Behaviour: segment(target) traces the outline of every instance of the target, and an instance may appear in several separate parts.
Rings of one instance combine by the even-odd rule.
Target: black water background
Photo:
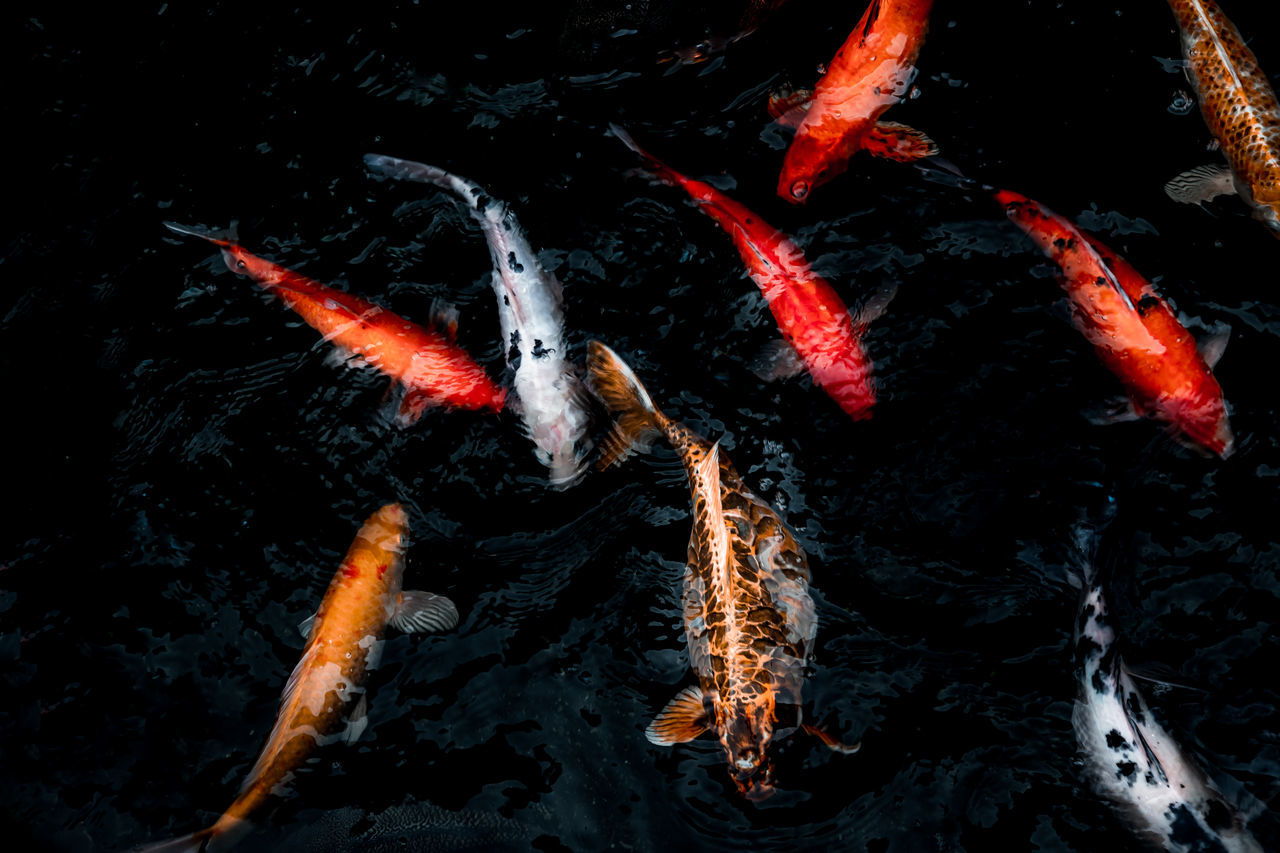
[[[1271,293],[1277,244],[1227,199],[1210,215],[1171,204],[1159,189],[1168,176],[1213,159],[1200,116],[1167,109],[1187,84],[1153,58],[1178,55],[1172,20],[1165,5],[938,4],[915,98],[892,117],[926,129],[965,170],[1038,199],[1100,234],[1189,314],[1232,324],[1232,341],[1218,369],[1241,449],[1225,463],[1174,446],[1151,422],[1095,427],[1080,415],[1120,391],[1067,322],[1048,265],[990,204],[865,157],[801,209],[772,197],[785,136],[768,126],[762,100],[771,88],[810,84],[858,15],[841,5],[798,1],[715,63],[668,72],[650,61],[655,50],[734,19],[724,10],[653,5],[654,18],[591,51],[591,29],[565,5],[464,5],[446,23],[428,3],[344,9],[340,14],[241,4],[23,16],[12,96],[11,225],[5,238],[2,364],[9,388],[11,505],[0,563],[3,821],[7,837],[29,847],[118,849],[199,828],[225,808],[259,749],[301,642],[294,626],[314,607],[359,522],[382,501],[404,500],[415,528],[406,583],[451,595],[464,617],[452,635],[393,638],[372,687],[371,729],[355,747],[329,749],[245,849],[378,848],[404,837],[416,849],[985,849],[1129,849],[1126,828],[1086,787],[1070,730],[1072,590],[1066,580],[1068,527],[1104,491],[1118,500],[1114,559],[1132,569],[1116,598],[1131,660],[1160,663],[1197,688],[1153,695],[1171,729],[1247,804],[1272,798],[1280,784],[1274,620],[1278,598],[1274,378],[1280,316]],[[818,720],[865,747],[850,759],[795,737],[779,749],[780,794],[759,808],[735,799],[713,740],[661,751],[643,741],[643,725],[688,680],[677,590],[689,520],[682,471],[664,451],[551,493],[514,419],[439,412],[403,433],[387,425],[381,376],[329,366],[315,334],[196,244],[167,235],[162,220],[238,227],[247,248],[425,322],[437,298],[459,306],[462,342],[497,375],[501,361],[483,241],[448,197],[369,179],[359,157],[371,150],[447,165],[508,200],[565,285],[573,348],[597,336],[628,357],[667,411],[722,442],[751,483],[782,508],[810,554],[821,624],[808,693]],[[805,381],[764,387],[743,366],[776,332],[727,238],[674,192],[630,175],[635,159],[603,130],[617,120],[678,169],[714,178],[798,242],[849,303],[888,282],[900,293],[868,337],[883,390],[875,421],[854,425]],[[1267,69],[1280,67],[1264,10],[1229,8]],[[1266,847],[1280,845],[1273,815],[1254,821]]]

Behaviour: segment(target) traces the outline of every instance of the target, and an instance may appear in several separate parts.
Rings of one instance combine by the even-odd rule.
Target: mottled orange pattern
[[[1191,80],[1197,91],[1203,116],[1213,136],[1218,140],[1234,174],[1238,191],[1255,209],[1256,215],[1274,229],[1280,230],[1280,106],[1268,80],[1240,33],[1213,0],[1169,0],[1181,28],[1183,50]]]

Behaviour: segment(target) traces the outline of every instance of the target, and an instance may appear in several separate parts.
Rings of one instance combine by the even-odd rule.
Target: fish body
[[[560,487],[570,486],[582,476],[591,444],[589,438],[590,417],[577,371],[568,358],[561,282],[542,267],[512,211],[472,181],[422,163],[373,154],[365,156],[365,163],[375,172],[392,177],[426,183],[451,191],[464,201],[485,235],[493,264],[492,283],[497,299],[507,363],[512,371],[518,411],[537,448],[538,459],[551,469],[551,484]]]
[[[400,414],[408,423],[417,419],[429,406],[444,405],[467,409],[503,410],[506,394],[454,340],[451,328],[443,331],[422,327],[388,310],[352,294],[339,291],[252,254],[235,242],[206,235],[184,227],[168,224],[173,231],[201,237],[220,247],[225,263],[232,272],[250,277],[263,289],[273,294],[330,342],[358,361],[373,366],[405,388]]]
[[[666,745],[689,740],[708,729],[719,736],[734,784],[745,798],[760,801],[773,793],[772,766],[767,753],[771,743],[801,725],[801,695],[805,665],[816,631],[816,618],[808,587],[810,573],[804,551],[774,510],[747,487],[726,455],[714,444],[659,411],[628,366],[606,346],[594,340],[589,345],[588,369],[594,388],[618,419],[614,433],[602,442],[601,468],[629,455],[632,447],[660,435],[673,445],[687,472],[693,508],[693,524],[682,596],[686,641],[698,686],[684,689],[651,724],[645,734],[652,743]]]
[[[285,687],[275,723],[237,798],[213,826],[192,836],[162,845],[152,850],[203,850],[215,838],[234,838],[257,811],[289,781],[293,774],[320,746],[345,736],[352,740],[364,726],[364,677],[379,664],[385,629],[389,624],[405,631],[428,631],[448,629],[457,624],[458,613],[449,599],[424,592],[401,590],[407,517],[400,504],[388,504],[369,517],[361,527],[328,588],[315,616],[304,624],[309,626],[305,648]]]
[[[1262,847],[1245,826],[1242,817],[1233,809],[1190,755],[1186,754],[1153,716],[1147,702],[1116,648],[1116,632],[1110,620],[1105,586],[1096,567],[1086,561],[1083,592],[1075,639],[1079,696],[1073,708],[1073,725],[1094,789],[1117,806],[1141,838],[1156,847],[1177,853],[1261,853]]]
[[[1226,458],[1235,447],[1221,390],[1195,340],[1156,291],[1132,266],[1071,222],[1024,196],[1002,189],[994,194],[1009,216],[1060,269],[1059,279],[1070,300],[1074,324],[1094,346],[1101,360],[1123,383],[1136,413],[1150,415],[1164,421],[1199,446]]]
[[[1166,188],[1176,200],[1198,202],[1233,189],[1252,207],[1255,216],[1280,238],[1280,105],[1269,81],[1235,25],[1223,13],[1214,0],[1168,0],[1180,27],[1182,49],[1190,80],[1196,91],[1203,117],[1231,167],[1228,174],[1210,167],[1193,170],[1172,181]]]
[[[624,143],[647,161],[652,172],[664,182],[684,190],[701,210],[717,222],[732,239],[752,279],[757,283],[784,338],[812,378],[853,420],[869,419],[876,399],[873,363],[860,341],[875,312],[862,312],[856,319],[828,282],[813,272],[797,244],[744,206],[707,183],[688,178],[641,149],[621,128],[613,125],[612,130]]]
[[[919,132],[895,123],[880,122],[880,115],[906,96],[916,75],[915,64],[927,31],[932,0],[871,0],[869,7],[830,63],[796,129],[796,134],[784,158],[777,189],[778,196],[793,203],[803,203],[815,188],[845,171],[849,157],[863,148],[890,159],[914,160],[937,153],[936,146]]]

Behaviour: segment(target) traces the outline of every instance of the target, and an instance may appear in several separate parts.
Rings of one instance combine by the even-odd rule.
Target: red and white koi
[[[667,184],[684,189],[699,209],[716,221],[733,240],[753,280],[757,283],[786,341],[773,351],[770,378],[782,378],[807,369],[813,379],[853,420],[869,419],[876,400],[873,365],[860,340],[871,322],[882,313],[893,292],[878,293],[854,318],[833,288],[812,270],[796,243],[758,217],[755,213],[709,184],[688,178],[647,153],[621,128],[611,124],[611,131],[633,151],[645,159],[654,175]]]
[[[332,580],[316,614],[300,626],[307,636],[307,644],[285,687],[275,723],[260,754],[233,803],[213,825],[197,833],[146,849],[151,853],[206,850],[215,839],[227,846],[248,828],[248,821],[290,780],[295,772],[320,746],[339,739],[356,740],[366,724],[364,677],[379,663],[385,630],[388,624],[408,633],[448,630],[457,625],[458,613],[450,599],[427,592],[401,590],[408,517],[399,504],[388,504],[369,517],[360,530]]]
[[[796,135],[787,151],[778,182],[777,195],[793,203],[803,203],[814,189],[846,171],[848,158],[860,150],[891,160],[910,162],[937,154],[939,149],[925,134],[904,125],[880,120],[881,114],[905,98],[917,73],[915,64],[926,34],[933,0],[873,0],[818,82],[806,109],[799,107],[783,122],[796,125]]]
[[[1203,355],[1190,332],[1179,321],[1170,306],[1134,268],[1093,237],[1079,230],[1073,223],[1028,198],[1004,189],[993,193],[1008,215],[1060,269],[1059,281],[1070,299],[1074,324],[1089,341],[1106,367],[1125,385],[1135,415],[1148,414],[1169,424],[1193,443],[1225,458],[1233,452],[1234,442],[1221,389],[1211,370],[1226,344],[1225,334],[1210,339]]]
[[[252,254],[234,242],[171,223],[165,225],[179,234],[199,237],[220,247],[225,264],[232,272],[252,278],[260,287],[276,296],[343,352],[350,361],[375,367],[405,389],[399,412],[403,423],[415,422],[429,406],[444,405],[467,409],[503,410],[507,391],[496,385],[454,338],[456,320],[448,320],[443,331],[423,327],[362,298],[335,289]]]
[[[1230,165],[1207,165],[1185,172],[1166,184],[1166,193],[1176,201],[1198,204],[1220,195],[1236,193],[1252,208],[1254,216],[1280,238],[1280,105],[1268,79],[1236,27],[1213,0],[1168,0],[1181,30],[1181,44],[1189,78],[1196,92],[1204,119]]]
[[[514,374],[515,406],[535,444],[539,460],[551,469],[551,484],[562,489],[576,483],[583,473],[591,445],[589,435],[590,417],[581,382],[572,363],[567,359],[562,284],[542,267],[511,210],[472,181],[423,163],[370,154],[364,156],[367,167],[381,175],[430,184],[451,191],[464,201],[486,237],[493,264],[492,284],[496,294],[507,362]]]

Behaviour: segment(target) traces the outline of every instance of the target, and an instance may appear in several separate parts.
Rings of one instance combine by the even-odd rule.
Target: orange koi
[[[1204,119],[1230,165],[1207,165],[1185,172],[1166,184],[1166,193],[1176,201],[1199,204],[1216,196],[1237,193],[1253,210],[1254,217],[1264,223],[1276,237],[1280,237],[1280,104],[1267,78],[1239,32],[1213,0],[1170,0],[1170,5],[1178,21],[1188,76],[1197,93]]]
[[[1146,414],[1165,422],[1195,444],[1226,458],[1235,449],[1221,388],[1211,371],[1226,344],[1226,334],[1216,336],[1206,344],[1203,356],[1190,332],[1179,322],[1169,305],[1130,264],[1066,219],[1017,193],[1001,190],[993,194],[1009,216],[1060,269],[1060,281],[1071,302],[1074,324],[1094,346],[1101,360],[1124,384],[1135,416]]]
[[[661,434],[675,448],[688,474],[694,518],[682,595],[685,630],[691,665],[700,682],[681,691],[646,729],[646,738],[656,745],[680,744],[710,730],[718,736],[738,792],[751,801],[763,800],[773,793],[772,765],[767,754],[771,744],[802,725],[801,694],[805,665],[816,631],[816,616],[808,588],[810,573],[805,553],[775,511],[747,488],[729,459],[715,444],[661,413],[629,367],[607,345],[589,341],[588,371],[595,390],[617,420],[614,431],[604,440],[597,466],[604,470]],[[803,726],[833,749],[854,752],[859,746],[847,747],[815,727]]]
[[[769,378],[783,378],[807,369],[814,381],[854,420],[869,419],[876,399],[872,362],[860,341],[870,323],[883,312],[893,292],[878,293],[854,318],[833,288],[812,270],[796,243],[741,204],[705,182],[690,179],[648,154],[621,128],[611,124],[612,133],[647,162],[654,175],[667,184],[684,189],[702,211],[714,219],[733,240],[751,276],[766,299],[785,341],[772,351]]]
[[[833,58],[824,76],[820,79],[801,119],[798,108],[786,122],[792,124],[798,120],[795,136],[785,156],[777,188],[778,196],[793,203],[803,203],[814,189],[844,172],[850,157],[860,150],[888,159],[909,163],[939,153],[936,144],[921,132],[898,123],[879,121],[882,113],[905,98],[916,75],[915,63],[924,41],[933,0],[872,0],[860,21]]]
[[[406,632],[428,632],[452,629],[459,619],[455,605],[447,598],[426,592],[401,590],[407,517],[400,504],[388,504],[366,519],[332,580],[316,614],[299,627],[308,635],[306,646],[285,687],[275,723],[262,750],[234,802],[214,824],[198,833],[153,847],[148,851],[204,851],[215,838],[227,845],[246,830],[249,820],[320,746],[337,739],[356,740],[366,724],[364,677],[378,665],[387,624]]]
[[[459,408],[502,411],[507,391],[493,382],[486,373],[455,340],[456,319],[449,319],[443,332],[425,328],[371,302],[330,287],[250,253],[236,243],[171,223],[164,224],[179,234],[197,236],[221,248],[223,259],[232,272],[250,277],[265,290],[277,296],[310,325],[347,354],[350,360],[375,367],[405,389],[400,408],[401,423],[412,424],[430,406],[447,405]]]

